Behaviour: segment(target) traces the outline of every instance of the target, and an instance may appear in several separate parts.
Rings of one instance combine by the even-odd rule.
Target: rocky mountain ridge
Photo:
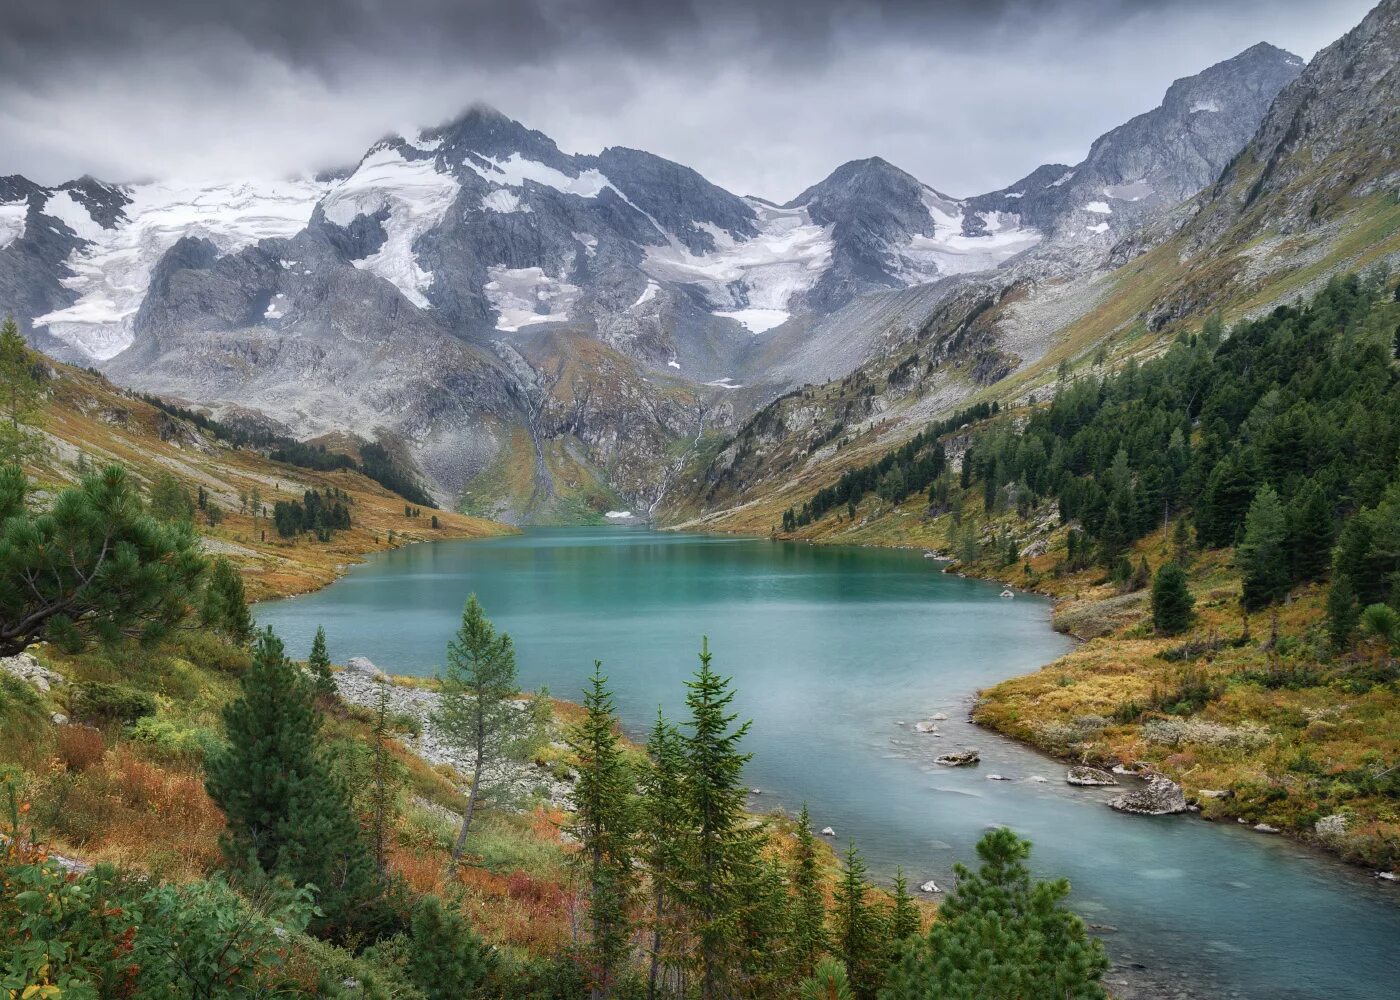
[[[691,169],[639,150],[610,147],[593,156],[564,153],[550,138],[480,105],[445,125],[379,141],[352,168],[330,177],[223,185],[107,185],[87,179],[49,189],[16,177],[0,180],[0,308],[14,311],[36,345],[66,359],[101,365],[116,381],[225,412],[252,410],[299,437],[339,432],[394,439],[445,503],[475,495],[474,510],[505,517],[554,516],[559,496],[592,509],[657,507],[690,446],[799,383],[842,376],[908,342],[947,297],[986,274],[1076,275],[1104,259],[1116,235],[1211,179],[1253,133],[1270,95],[1298,71],[1296,56],[1258,46],[1171,88],[1164,105],[1100,139],[1071,177],[1052,164],[1029,175],[1041,188],[953,199],[879,158],[852,161],[784,205],[729,194]]]

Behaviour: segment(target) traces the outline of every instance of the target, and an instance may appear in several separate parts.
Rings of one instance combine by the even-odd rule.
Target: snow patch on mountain
[[[907,243],[891,249],[897,263],[891,274],[905,285],[923,284],[948,275],[971,273],[990,269],[1040,242],[1042,234],[1034,228],[1022,226],[1017,214],[991,211],[976,213],[981,222],[979,235],[967,235],[965,224],[965,205],[926,187],[923,193],[923,201],[934,223],[934,236],[914,234]]]
[[[1188,112],[1192,114],[1201,112],[1214,113],[1219,113],[1221,109],[1218,103],[1213,100],[1199,100],[1193,103]]]
[[[663,247],[648,247],[642,270],[660,281],[690,284],[702,289],[714,314],[734,319],[758,334],[788,319],[793,298],[811,289],[830,265],[833,247],[830,228],[814,224],[805,208],[783,209],[754,200],[750,202],[758,217],[759,233],[750,239],[737,239],[728,232],[710,224],[700,224],[712,237],[715,250],[698,256],[673,238]]]
[[[291,238],[304,228],[326,185],[310,180],[274,180],[211,185],[194,182],[163,182],[122,187],[122,192],[131,199],[114,229],[103,229],[65,190],[49,198],[45,209],[90,242],[73,253],[66,263],[75,274],[62,282],[79,296],[71,306],[34,318],[34,324],[99,360],[109,359],[124,350],[132,341],[131,323],[148,289],[152,269],[173,243],[186,236],[210,239],[222,254],[232,252],[266,238]]]
[[[581,293],[580,287],[552,277],[538,267],[512,269],[495,265],[488,270],[490,280],[483,286],[488,299],[498,314],[496,329],[505,332],[515,332],[526,326],[542,323],[567,321],[571,308]]]
[[[532,211],[531,207],[526,203],[522,202],[519,194],[506,188],[500,188],[492,191],[482,197],[481,208],[486,211],[502,214],[509,214],[521,212],[528,213]]]
[[[81,239],[92,241],[99,239],[106,230],[91,217],[86,207],[73,198],[68,190],[60,190],[49,196],[42,210],[42,214],[59,219]]]
[[[26,223],[27,201],[21,200],[16,202],[0,203],[0,249],[24,235]]]
[[[1111,214],[1113,210],[1106,202],[1100,201],[1092,201],[1084,205],[1084,210],[1093,213],[1106,215]]]
[[[656,281],[649,279],[645,287],[631,308],[636,308],[654,299],[660,288]]]
[[[422,235],[437,227],[460,191],[455,177],[439,172],[433,159],[407,159],[396,146],[384,145],[368,153],[355,172],[323,198],[321,208],[326,220],[345,227],[360,215],[372,216],[386,210],[389,218],[382,223],[387,237],[375,254],[353,261],[354,265],[388,280],[419,308],[429,308],[425,293],[432,283],[432,274],[420,267],[413,248]]]
[[[519,153],[512,153],[508,158],[501,160],[472,154],[465,158],[464,164],[487,180],[513,188],[522,188],[528,180],[564,193],[586,198],[597,198],[606,188],[616,189],[598,169],[583,170],[575,177],[542,163],[522,157]]]

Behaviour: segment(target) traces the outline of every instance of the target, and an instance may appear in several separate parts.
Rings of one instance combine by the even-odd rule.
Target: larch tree
[[[574,860],[584,886],[588,902],[587,972],[592,1000],[613,995],[619,974],[625,968],[633,933],[629,917],[636,890],[637,805],[635,801],[636,777],[622,752],[613,698],[598,660],[583,697],[584,717],[569,733],[566,740],[576,760],[577,776],[573,794],[574,814],[568,828],[581,846]]]
[[[488,768],[520,757],[528,748],[534,725],[533,717],[511,704],[519,695],[513,642],[506,633],[498,633],[486,616],[475,594],[471,594],[465,607],[461,626],[447,648],[447,669],[439,678],[442,694],[432,719],[445,740],[466,755],[471,770],[466,809],[450,855],[448,874],[454,873],[465,847]]]
[[[306,664],[311,677],[312,688],[318,696],[333,697],[337,694],[337,689],[331,669],[331,662],[328,654],[326,634],[323,627],[318,625]]]

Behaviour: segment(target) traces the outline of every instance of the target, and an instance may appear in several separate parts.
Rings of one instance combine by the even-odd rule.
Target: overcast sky
[[[879,154],[951,195],[967,195],[1001,187],[1044,161],[1077,162],[1097,135],[1158,103],[1169,82],[1266,40],[1307,58],[1361,20],[1373,0],[967,0],[856,3],[847,0],[29,0],[0,0],[0,174],[18,172],[49,184],[83,173],[116,180],[164,176],[211,178],[276,174],[354,162],[380,135],[446,119],[479,100],[553,137],[565,151],[592,153],[608,145],[636,146],[688,164],[732,191],[786,200],[848,159]]]

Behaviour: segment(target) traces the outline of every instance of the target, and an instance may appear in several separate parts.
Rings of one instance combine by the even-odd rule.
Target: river
[[[1071,905],[1102,933],[1116,965],[1107,978],[1137,996],[1355,1000],[1400,996],[1400,891],[1286,840],[1187,816],[1148,818],[1119,815],[1105,806],[1106,793],[1065,786],[1063,765],[965,721],[971,697],[981,687],[1037,668],[1071,648],[1049,625],[1049,603],[1035,598],[1001,599],[999,586],[940,573],[941,564],[910,551],[826,547],[612,527],[534,530],[498,539],[408,546],[376,557],[318,593],[257,605],[258,623],[273,626],[297,658],[305,656],[317,624],[325,626],[333,660],[365,655],[389,672],[425,676],[439,667],[467,594],[475,591],[492,620],[515,639],[522,683],[576,699],[595,658],[604,661],[625,727],[642,737],[660,705],[672,718],[682,715],[685,679],[695,670],[701,635],[708,635],[717,670],[734,677],[736,710],[754,722],[746,747],[754,756],[746,772],[757,809],[810,807],[815,827],[834,827],[840,847],[852,837],[877,875],[902,866],[915,885],[930,877],[946,888],[954,860],[973,861],[975,840],[990,826],[1006,825],[1033,840],[1036,872],[1071,879]],[[980,748],[981,766],[948,770],[933,763],[934,756],[968,746]],[[938,737],[915,733],[913,722],[943,712]]]

